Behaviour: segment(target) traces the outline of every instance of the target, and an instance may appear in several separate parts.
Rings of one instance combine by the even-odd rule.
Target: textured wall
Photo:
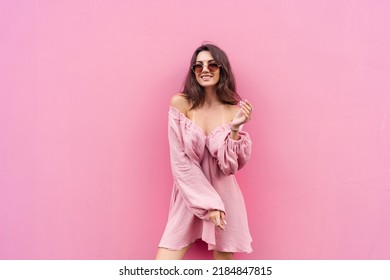
[[[241,96],[252,101],[255,107],[252,121],[246,126],[254,143],[252,160],[237,176],[246,199],[254,249],[253,254],[238,254],[239,259],[390,259],[390,54],[390,2],[384,0],[314,1],[307,0],[289,1],[247,1],[219,0],[206,2],[173,0],[165,1],[26,1],[0,1],[0,259],[152,259],[166,222],[172,182],[167,145],[167,112],[170,97],[180,89],[193,50],[205,40],[216,42],[229,54]],[[211,258],[203,243],[196,243],[186,258]]]

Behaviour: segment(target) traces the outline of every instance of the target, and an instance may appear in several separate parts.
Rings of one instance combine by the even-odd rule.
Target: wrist
[[[230,122],[229,125],[231,132],[236,133],[240,132],[239,131],[239,126],[234,125],[233,126]]]

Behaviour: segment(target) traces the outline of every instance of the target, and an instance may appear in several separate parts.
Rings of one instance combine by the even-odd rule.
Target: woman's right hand
[[[223,230],[225,230],[226,224],[225,214],[223,211],[217,210],[210,210],[208,211],[208,215],[209,221],[210,221],[217,227]]]

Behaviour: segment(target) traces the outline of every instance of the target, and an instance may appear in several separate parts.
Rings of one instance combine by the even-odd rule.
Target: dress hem
[[[196,241],[198,240],[202,240],[204,242],[208,245],[208,251],[216,251],[230,253],[248,253],[248,254],[253,252],[253,249],[243,250],[236,250],[238,249],[232,250],[224,250],[216,248],[210,248],[210,244],[211,246],[215,246],[215,245],[208,243],[200,237],[198,238],[197,238],[185,245],[177,247],[172,247],[161,245],[158,246],[158,248],[162,248],[173,251],[178,251],[183,249],[188,246],[192,244]]]

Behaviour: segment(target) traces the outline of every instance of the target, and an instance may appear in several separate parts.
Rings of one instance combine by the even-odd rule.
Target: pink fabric
[[[227,124],[219,126],[206,136],[201,128],[194,123],[174,107],[170,107],[168,124],[171,164],[174,181],[168,220],[162,239],[158,246],[174,250],[179,250],[199,238],[208,243],[209,250],[216,250],[226,252],[252,252],[251,244],[252,240],[249,230],[245,205],[243,197],[233,173],[243,167],[250,157],[251,151],[251,141],[248,132],[240,131],[240,137],[237,141],[230,138],[230,130]],[[225,211],[227,225],[224,231],[216,228],[208,219],[208,212],[211,208]]]

